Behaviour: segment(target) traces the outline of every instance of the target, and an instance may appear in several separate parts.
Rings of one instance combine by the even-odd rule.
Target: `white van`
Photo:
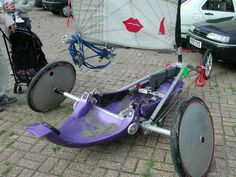
[[[208,19],[214,19],[221,18],[225,17],[236,16],[236,11],[235,13],[236,7],[236,0],[182,0],[181,9],[181,36],[182,38],[186,38],[186,33],[187,31],[193,23],[207,20]]]

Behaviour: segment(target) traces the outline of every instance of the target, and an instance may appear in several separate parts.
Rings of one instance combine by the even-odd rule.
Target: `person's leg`
[[[8,66],[5,60],[1,49],[0,50],[0,97],[4,95],[5,92],[7,87],[8,77]]]
[[[14,97],[9,97],[5,95],[5,92],[7,88],[8,78],[8,66],[5,60],[2,52],[0,48],[0,105],[4,105],[12,103],[16,101],[16,98]]]

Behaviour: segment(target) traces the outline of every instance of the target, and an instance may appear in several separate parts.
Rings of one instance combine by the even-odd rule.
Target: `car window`
[[[230,12],[234,12],[234,10],[233,1],[231,0],[207,0],[205,4],[203,5],[202,9],[205,10],[221,11]]]

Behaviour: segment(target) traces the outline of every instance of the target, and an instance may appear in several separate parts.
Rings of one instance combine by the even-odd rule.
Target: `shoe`
[[[24,23],[25,22],[22,18],[18,17],[17,16],[15,20],[17,24],[18,23]]]
[[[16,98],[14,97],[9,97],[5,95],[4,95],[0,97],[0,105],[5,105],[10,104],[16,102]]]

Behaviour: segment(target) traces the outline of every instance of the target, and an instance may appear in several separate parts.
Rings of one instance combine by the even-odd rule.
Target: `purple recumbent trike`
[[[73,16],[76,23],[77,33],[68,40],[64,38],[64,41],[69,43],[69,51],[75,65],[87,67],[91,69],[100,69],[110,64],[110,58],[115,56],[112,46],[106,44],[112,44],[125,47],[160,50],[174,48],[178,54],[178,62],[177,62],[151,74],[135,81],[113,92],[104,93],[95,88],[91,93],[84,92],[80,98],[70,93],[75,85],[76,73],[73,65],[65,61],[58,61],[47,65],[38,72],[30,83],[27,96],[27,100],[30,108],[38,112],[47,112],[59,106],[67,97],[75,101],[72,113],[61,127],[57,129],[46,122],[35,123],[27,129],[38,137],[42,137],[55,144],[66,147],[78,148],[109,143],[125,136],[132,136],[140,130],[145,134],[153,132],[163,135],[170,136],[170,146],[173,162],[176,170],[180,176],[205,177],[209,172],[214,152],[214,130],[212,117],[205,103],[199,97],[192,97],[181,101],[173,117],[171,131],[160,126],[166,115],[180,99],[180,94],[184,89],[184,78],[190,70],[200,74],[204,81],[204,73],[208,67],[204,66],[194,67],[182,61],[180,36],[181,32],[180,25],[180,14],[181,0],[121,0],[117,1],[89,0],[84,1],[78,0],[72,0]],[[94,66],[86,61],[95,56],[108,60],[106,64]],[[84,48],[87,48],[96,54],[86,57]],[[100,48],[95,45],[105,44],[105,48]]]

